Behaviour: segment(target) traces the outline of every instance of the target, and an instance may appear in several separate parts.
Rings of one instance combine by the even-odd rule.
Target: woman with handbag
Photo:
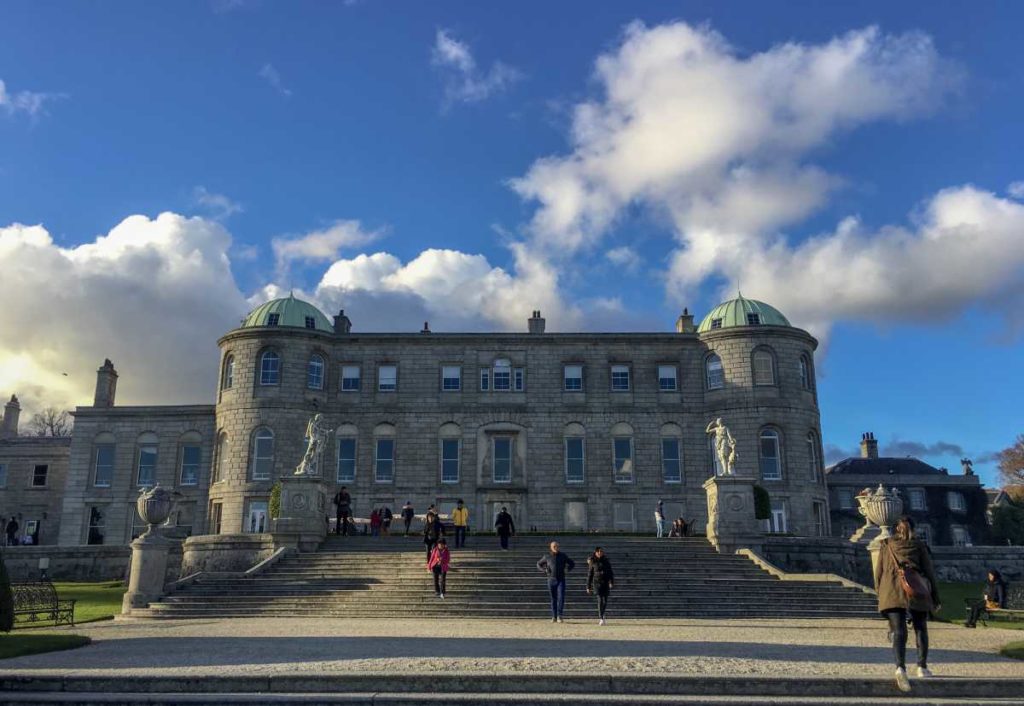
[[[940,608],[936,577],[929,549],[915,534],[912,518],[904,516],[897,521],[891,538],[882,541],[874,571],[875,588],[878,592],[878,611],[887,618],[897,668],[895,676],[897,687],[907,693],[911,690],[905,664],[908,613],[913,626],[917,643],[917,676],[923,678],[932,676],[927,666],[928,648],[928,614]]]

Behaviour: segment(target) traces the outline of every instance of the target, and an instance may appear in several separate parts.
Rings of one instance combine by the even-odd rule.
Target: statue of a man
[[[316,413],[308,422],[306,433],[307,448],[301,461],[295,471],[295,475],[319,475],[319,469],[318,465],[319,455],[327,436],[331,431],[324,426],[321,413]]]
[[[706,433],[714,435],[715,452],[719,463],[721,475],[733,475],[735,463],[737,458],[736,443],[729,430],[723,423],[720,417],[709,423],[706,429]]]

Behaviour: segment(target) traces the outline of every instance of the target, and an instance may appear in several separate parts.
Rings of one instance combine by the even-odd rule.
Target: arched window
[[[821,475],[820,454],[819,456],[817,435],[814,431],[810,431],[806,439],[811,478],[816,482],[820,481]]]
[[[226,390],[233,388],[234,366],[235,360],[233,354],[228,354],[225,359],[222,377],[222,389]]]
[[[338,483],[348,483],[355,482],[357,465],[357,448],[358,430],[353,424],[342,424],[337,429],[337,472],[336,477]]]
[[[280,357],[274,350],[267,350],[260,356],[260,384],[265,386],[276,385],[280,384]]]
[[[318,354],[313,354],[310,358],[307,367],[307,388],[315,390],[322,390],[324,386],[324,377],[325,365],[324,358]]]
[[[765,428],[760,433],[759,442],[761,477],[765,480],[782,480],[782,474],[780,438],[777,430],[770,428]]]
[[[710,391],[724,388],[724,372],[721,358],[716,354],[713,353],[706,358],[706,377],[707,387]]]
[[[225,461],[228,450],[228,438],[226,433],[222,431],[218,434],[215,451],[215,457],[211,482],[218,482],[224,479],[224,475]]]
[[[662,426],[660,434],[661,456],[663,476],[663,483],[682,483],[682,428],[675,424],[669,423]]]
[[[753,379],[754,385],[761,386],[768,386],[775,385],[775,373],[774,356],[770,350],[762,348],[755,350],[752,357],[753,371]]]
[[[374,430],[375,451],[374,455],[375,473],[375,482],[382,483],[390,483],[394,482],[395,462],[395,428],[392,424],[380,423]]]
[[[252,438],[251,461],[251,479],[255,481],[265,481],[271,478],[274,466],[274,436],[271,430],[265,427],[256,430]]]
[[[611,430],[613,458],[613,475],[615,483],[633,483],[635,479],[634,452],[634,445],[633,430],[631,426],[625,423],[617,423]]]
[[[461,431],[459,425],[454,423],[446,423],[439,428],[440,474],[442,483],[458,483],[460,479]]]
[[[805,390],[813,391],[813,367],[811,361],[810,356],[805,353],[800,355],[799,363],[799,367],[801,387]]]

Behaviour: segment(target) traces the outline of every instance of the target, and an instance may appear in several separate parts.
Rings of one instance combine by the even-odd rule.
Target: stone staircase
[[[512,550],[501,551],[494,536],[473,536],[468,547],[452,551],[452,566],[445,600],[435,597],[420,538],[382,537],[329,538],[319,552],[287,556],[260,575],[246,578],[207,576],[152,605],[147,614],[153,618],[268,617],[341,617],[364,618],[399,617],[545,618],[550,614],[546,581],[534,564],[544,553],[549,537],[514,538]],[[609,618],[828,618],[877,616],[874,598],[836,583],[778,580],[744,557],[718,554],[704,538],[664,539],[613,536],[601,537],[559,537],[564,551],[577,562],[567,581],[566,619],[594,618],[596,602],[585,594],[586,558],[597,543],[603,545],[617,575],[609,609]]]

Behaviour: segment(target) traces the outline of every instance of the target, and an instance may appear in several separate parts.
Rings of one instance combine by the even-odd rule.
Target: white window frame
[[[113,443],[101,443],[94,446],[93,457],[93,487],[102,488],[111,488],[115,469],[116,445]],[[109,466],[104,464],[103,468],[108,468],[109,474],[105,483],[101,483],[99,472],[101,467],[99,463],[99,450],[109,448],[111,456]],[[0,483],[1,488],[4,484]]]
[[[838,501],[840,509],[854,509],[857,505],[853,488],[840,486],[836,489]],[[849,500],[847,503],[847,497]]]
[[[393,483],[395,474],[395,465],[396,445],[394,437],[376,437],[374,444],[374,475],[375,483]],[[390,458],[385,458],[381,456],[381,444],[386,442],[390,444]],[[382,464],[386,464],[389,470],[389,474],[385,476],[381,474]]]
[[[266,533],[269,529],[269,501],[261,498],[250,498],[246,504],[246,514],[244,520],[243,533]],[[262,511],[263,521],[263,526],[255,525],[253,521],[260,511]]]
[[[201,444],[193,443],[182,444],[180,453],[179,478],[179,485],[189,487],[198,485],[201,470],[202,454],[202,449]],[[194,465],[194,476],[190,482],[186,482],[185,474],[186,468],[185,458],[186,450],[192,448],[196,449],[198,454]]]
[[[912,511],[927,511],[927,506],[926,491],[922,488],[907,488],[908,509]]]
[[[497,359],[492,366],[492,389],[496,392],[508,392],[512,390],[513,386],[511,361],[504,359]]]
[[[966,503],[964,495],[958,491],[947,491],[947,505],[951,511],[958,512],[966,512]]]
[[[461,472],[461,439],[453,437],[441,437],[439,444],[440,466],[440,480],[442,484],[456,484],[460,482]],[[454,457],[445,455],[446,450],[445,445],[455,443],[455,452]],[[450,475],[446,477],[446,464],[449,464],[454,461],[454,476]]]
[[[784,498],[780,498],[771,500],[771,515],[769,519],[765,520],[765,530],[770,533],[779,534],[783,534],[789,532],[788,523],[788,499]]]
[[[563,365],[563,390],[569,392],[584,392],[583,364],[567,364]],[[570,375],[570,371],[578,371],[578,376]]]
[[[610,390],[613,392],[629,392],[631,389],[631,373],[629,364],[613,364],[610,368]],[[625,384],[623,385],[623,379]]]
[[[819,458],[817,436],[815,432],[812,431],[807,434],[806,440],[811,470],[811,476],[814,482],[818,482],[822,476],[822,471]]]
[[[353,483],[356,479],[358,464],[358,441],[357,437],[349,435],[345,435],[337,437],[336,448],[336,481],[339,483]],[[351,441],[352,447],[351,457],[342,456],[342,443]],[[343,475],[342,468],[342,461],[351,460],[351,476]]]
[[[461,391],[461,366],[442,366],[441,371],[441,391],[446,392],[456,392]]]
[[[758,442],[758,451],[760,471],[761,480],[778,481],[783,479],[781,439],[781,435],[778,430],[771,428],[766,428],[759,431]],[[775,451],[775,472],[771,474],[765,474],[767,460],[771,457],[765,456],[763,446],[765,439],[774,439]]]
[[[306,383],[307,389],[316,390],[323,390],[325,385],[326,362],[324,357],[318,353],[314,353],[310,357],[307,363],[307,376]],[[320,367],[318,371],[314,371],[316,367]]]
[[[517,392],[521,392],[525,391],[525,368],[521,367],[515,367],[512,372],[513,382],[513,391]]]
[[[681,439],[676,436],[661,436],[660,441],[662,476],[663,483],[678,484],[682,483],[682,448]],[[665,454],[666,449],[665,445],[667,441],[675,444],[675,456],[673,459]],[[676,477],[670,478],[667,472],[667,464],[674,461],[676,469]]]
[[[512,482],[515,450],[515,441],[513,437],[507,436],[494,436],[492,439],[492,482],[504,484]],[[499,442],[507,442],[508,446],[508,455],[507,459],[508,469],[508,478],[498,478],[498,446]]]
[[[585,437],[576,435],[565,437],[563,441],[565,474],[565,479],[567,484],[577,485],[585,483],[586,475],[586,441]],[[570,462],[578,460],[580,472],[578,478],[573,478],[570,474]],[[570,455],[570,443],[579,441],[580,454],[578,457]]]
[[[107,505],[93,505],[88,507],[87,527],[86,536],[86,544],[96,546],[104,544],[106,538],[105,525]],[[101,541],[94,543],[90,541],[95,530]]]
[[[631,484],[635,482],[635,456],[634,437],[621,435],[612,437],[612,466],[614,482],[618,484]],[[623,457],[623,468],[628,468],[628,478],[625,473],[620,472],[619,466],[618,445],[621,441],[628,442],[629,455],[628,458]]]
[[[671,364],[663,364],[658,366],[658,386],[659,392],[675,392],[679,390],[678,377],[678,366]],[[666,384],[670,382],[670,386]]]
[[[253,432],[250,451],[251,457],[249,476],[251,481],[268,481],[272,478],[276,449],[276,439],[274,433],[265,426]],[[260,455],[260,441],[266,441],[270,442],[270,453],[266,455]],[[264,463],[270,467],[264,472],[258,470]]]
[[[480,391],[490,391],[490,368],[480,368]]]
[[[377,392],[396,392],[398,384],[397,375],[398,377],[398,368],[397,364],[384,364],[378,366],[377,375]]]
[[[717,390],[724,389],[725,383],[724,365],[720,356],[715,353],[711,353],[705,360],[705,377],[708,390]]]
[[[280,384],[281,374],[281,359],[280,354],[273,350],[264,350],[260,356],[260,386],[275,386]],[[268,365],[268,361],[274,361],[273,365]]]
[[[137,487],[150,487],[156,485],[156,473],[159,456],[159,452],[158,445],[154,443],[145,443],[138,446],[136,457],[136,471],[135,478]],[[153,460],[151,465],[146,466],[151,469],[151,477],[148,478],[148,482],[144,482],[142,477],[143,467],[143,452],[151,449]]]
[[[809,391],[812,389],[812,383],[810,359],[806,353],[800,355],[799,360],[799,368],[801,384],[802,389]]]
[[[233,388],[233,383],[235,359],[234,354],[228,354],[225,359],[223,372],[222,387],[223,390],[227,390]]]
[[[753,384],[756,386],[772,386],[776,385],[776,381],[774,356],[768,349],[754,349],[752,356],[752,364]]]
[[[823,537],[828,537],[828,512],[826,503],[816,500],[812,502],[812,519],[815,523],[816,536]],[[817,517],[814,516],[817,512]]]

